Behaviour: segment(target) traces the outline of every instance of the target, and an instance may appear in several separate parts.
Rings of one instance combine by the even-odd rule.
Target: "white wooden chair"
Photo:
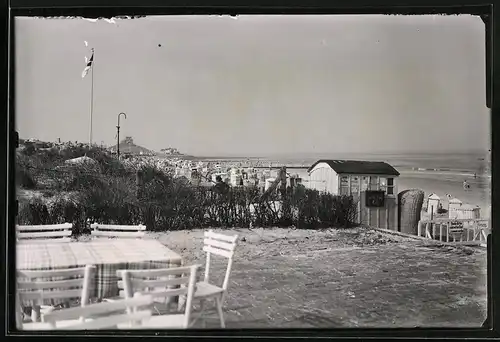
[[[120,238],[141,238],[145,236],[146,226],[142,225],[114,225],[93,223],[91,226],[91,236],[99,238],[109,238],[113,237]]]
[[[37,243],[58,242],[71,242],[72,227],[72,223],[62,223],[64,224],[42,225],[17,225],[17,241],[23,243],[23,242],[30,243]]]
[[[77,307],[55,311],[46,315],[44,323],[32,323],[24,324],[22,328],[25,330],[84,330],[115,329],[120,328],[129,329],[136,326],[140,326],[140,322],[151,317],[151,310],[138,310],[139,307],[150,306],[153,300],[152,296],[139,295],[132,298],[118,300],[111,303],[104,302],[93,304],[83,307]]]
[[[194,294],[197,274],[199,266],[197,265],[163,269],[133,270],[118,270],[117,273],[119,277],[118,287],[122,289],[126,298],[130,298],[134,292],[152,296],[154,301],[162,298],[165,302],[173,297],[186,295],[186,302],[184,306],[184,312],[175,314],[167,313],[154,316],[149,319],[142,322],[141,327],[151,329],[187,329],[192,325],[191,320],[192,302]]]
[[[216,306],[220,321],[221,328],[225,328],[222,305],[229,285],[229,279],[233,261],[234,251],[237,244],[238,235],[230,236],[216,233],[210,230],[204,234],[204,245],[203,249],[206,253],[206,264],[204,276],[204,280],[197,283],[194,298],[200,300],[201,312],[198,317],[201,317],[204,311],[204,302],[208,299],[215,299]],[[225,276],[221,287],[209,282],[211,257],[212,254],[228,259]]]
[[[48,305],[43,305],[43,301],[49,299],[62,299],[66,301],[62,302],[67,305],[71,299],[80,299],[81,306],[85,306],[89,301],[90,287],[91,281],[95,273],[95,266],[91,265],[84,266],[86,267],[63,269],[45,270],[37,271],[33,270],[17,271],[17,290],[20,302],[29,301],[36,303],[32,307],[32,321],[35,322],[39,321],[41,315],[42,321],[45,315],[55,310],[55,307]]]

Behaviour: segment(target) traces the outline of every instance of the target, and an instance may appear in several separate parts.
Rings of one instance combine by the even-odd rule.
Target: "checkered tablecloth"
[[[177,267],[182,265],[182,259],[179,255],[155,240],[131,239],[110,239],[85,242],[79,242],[36,244],[23,243],[16,246],[17,251],[16,268],[20,270],[48,270],[81,267],[88,265],[94,265],[96,269],[90,289],[90,297],[99,299],[119,296],[116,271],[120,269],[145,269]],[[57,304],[53,300],[43,304],[53,305]],[[30,306],[34,303],[22,303],[26,306]]]

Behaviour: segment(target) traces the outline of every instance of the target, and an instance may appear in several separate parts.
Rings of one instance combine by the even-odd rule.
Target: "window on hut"
[[[349,195],[351,195],[355,201],[359,199],[359,185],[360,178],[357,176],[351,176],[351,180],[350,191]]]
[[[364,175],[361,179],[361,191],[365,191],[368,190],[369,177],[365,176]]]
[[[349,195],[349,180],[348,176],[341,176],[340,181],[340,195]]]
[[[393,195],[394,193],[394,178],[388,178],[387,181],[387,194]]]
[[[387,178],[383,177],[380,177],[379,180],[379,190],[384,191],[384,193],[387,189]]]
[[[356,199],[357,199],[359,195],[360,179],[358,176],[352,176],[350,180],[350,195],[351,195]]]
[[[370,181],[369,190],[378,190],[379,185],[378,182],[378,177],[376,176],[370,176]]]

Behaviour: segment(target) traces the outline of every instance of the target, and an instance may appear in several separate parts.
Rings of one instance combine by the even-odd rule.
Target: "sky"
[[[128,117],[121,119],[120,137],[132,136],[136,144],[155,150],[172,146],[187,154],[204,156],[243,155],[261,156],[277,154],[344,153],[468,152],[489,150],[490,113],[485,103],[485,62],[484,25],[480,18],[468,15],[458,16],[322,16],[184,16],[168,16],[118,20],[113,25],[104,21],[92,22],[80,18],[68,19],[16,18],[16,125],[21,137],[52,141],[70,141],[88,142],[92,76],[81,77],[90,46],[95,49],[93,80],[93,143],[116,144],[117,115],[124,111]]]

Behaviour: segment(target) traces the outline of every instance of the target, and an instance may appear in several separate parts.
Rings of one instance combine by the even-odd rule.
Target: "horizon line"
[[[276,152],[272,153],[266,152],[261,153],[257,152],[241,153],[222,152],[208,153],[200,153],[184,152],[178,148],[172,147],[177,149],[182,155],[196,157],[210,157],[217,158],[221,157],[238,158],[260,158],[277,157],[318,156],[353,155],[396,155],[406,154],[410,155],[423,154],[431,154],[435,155],[450,154],[468,154],[487,153],[491,151],[489,150],[477,148],[468,150],[454,150],[440,151],[418,150],[406,150],[366,151],[338,152],[340,151],[330,152],[325,151],[321,152]],[[20,137],[21,140],[28,140],[32,139],[48,143],[57,143],[57,141],[46,141],[35,138],[28,138]],[[156,153],[160,153],[162,152],[138,144],[134,142],[134,145],[144,148]],[[116,146],[116,142],[112,145],[104,144],[106,148]],[[61,141],[62,144],[72,142],[74,141]],[[87,142],[79,142],[85,144]]]

